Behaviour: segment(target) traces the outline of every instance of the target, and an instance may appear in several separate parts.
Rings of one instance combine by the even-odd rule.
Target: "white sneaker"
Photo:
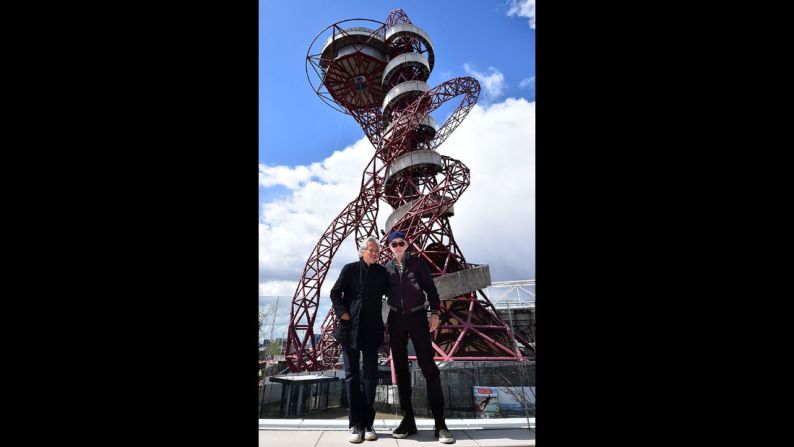
[[[371,427],[366,427],[364,431],[364,439],[370,441],[376,440],[377,436],[373,428]]]
[[[454,438],[449,430],[445,428],[436,431],[434,427],[434,433],[440,442],[444,444],[450,444],[455,442]]]
[[[350,429],[351,433],[350,437],[348,439],[350,443],[359,443],[363,442],[363,430],[358,427],[354,427]]]

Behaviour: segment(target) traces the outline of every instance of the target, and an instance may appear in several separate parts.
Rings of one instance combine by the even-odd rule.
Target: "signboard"
[[[474,405],[475,417],[479,419],[499,418],[500,409],[498,395],[498,391],[496,387],[478,386],[473,386]]]
[[[534,414],[535,396],[535,392],[534,387],[526,386],[522,387],[498,387],[500,409],[502,417],[525,416],[525,406],[531,409],[531,413]]]

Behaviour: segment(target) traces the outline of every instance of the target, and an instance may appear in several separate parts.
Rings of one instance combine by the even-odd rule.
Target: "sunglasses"
[[[406,245],[405,242],[401,241],[397,242],[393,242],[391,243],[391,247],[402,247]]]

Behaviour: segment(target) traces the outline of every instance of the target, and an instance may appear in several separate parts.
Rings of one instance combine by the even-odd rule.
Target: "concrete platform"
[[[347,441],[349,434],[346,420],[322,419],[259,419],[259,442],[262,447],[324,447],[353,445]],[[464,447],[494,447],[535,446],[535,418],[524,418],[484,419],[462,419],[452,418],[447,420],[447,425],[456,440],[454,445]],[[402,439],[391,438],[391,432],[398,424],[400,420],[376,419],[373,427],[378,435],[378,441],[365,441],[361,445],[365,447],[374,442],[373,447],[380,446],[399,447],[440,445],[432,433],[433,420],[429,419],[417,419],[418,434]]]

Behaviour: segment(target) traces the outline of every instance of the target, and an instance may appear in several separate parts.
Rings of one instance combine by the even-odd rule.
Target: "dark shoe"
[[[366,427],[364,431],[364,439],[370,441],[376,440],[377,436],[373,428],[371,427]]]
[[[363,429],[359,427],[352,427],[351,430],[351,434],[348,440],[349,440],[350,443],[359,443],[363,442]]]
[[[413,418],[404,417],[397,428],[391,433],[393,438],[401,439],[406,437],[412,434],[416,434],[417,432],[415,421]]]
[[[434,428],[434,435],[438,438],[439,442],[446,444],[450,444],[456,442],[450,431],[446,427],[442,428]]]

